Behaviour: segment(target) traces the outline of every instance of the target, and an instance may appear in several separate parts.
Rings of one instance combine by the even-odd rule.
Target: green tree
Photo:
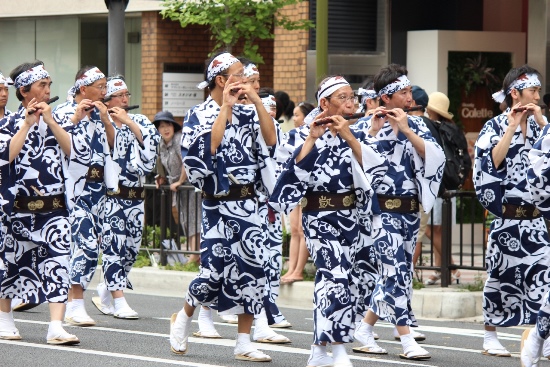
[[[217,50],[224,49],[231,52],[234,45],[240,40],[244,40],[243,55],[256,63],[263,63],[263,59],[259,52],[259,46],[254,42],[257,40],[270,39],[274,38],[273,30],[276,25],[288,30],[308,29],[314,26],[310,20],[302,20],[294,21],[286,16],[282,15],[280,11],[284,6],[291,5],[301,2],[303,0],[164,0],[162,4],[164,8],[160,13],[164,18],[168,18],[174,21],[179,21],[183,28],[191,24],[204,25],[210,27],[211,37],[216,42],[212,51],[209,56]]]

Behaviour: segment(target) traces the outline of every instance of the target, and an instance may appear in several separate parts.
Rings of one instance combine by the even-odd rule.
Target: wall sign
[[[204,100],[204,91],[197,88],[197,84],[203,81],[205,75],[197,73],[167,73],[163,73],[162,96],[162,109],[165,111],[170,111],[174,116],[183,117],[188,110],[193,106],[202,103]]]

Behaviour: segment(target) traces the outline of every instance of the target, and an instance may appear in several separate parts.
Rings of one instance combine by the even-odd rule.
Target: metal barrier
[[[157,189],[155,184],[145,184],[145,217],[141,251],[146,251],[160,254],[160,265],[167,265],[168,254],[200,254],[199,248],[201,220],[201,194],[191,185],[185,185],[179,186],[177,192],[172,192],[169,185],[162,185]],[[194,248],[188,233],[196,233],[194,240],[197,247]]]
[[[436,267],[435,263],[433,242],[431,239],[431,259],[429,264],[414,267],[421,270],[437,270],[441,271],[441,287],[449,287],[451,276],[451,271],[459,269],[485,271],[486,235],[486,220],[481,207],[473,191],[448,191],[443,194],[441,229],[441,265]],[[453,222],[453,207],[452,198],[457,198],[456,209],[456,228]],[[453,229],[458,232],[457,241],[453,241]],[[455,249],[458,244],[458,253],[453,254],[453,245]],[[431,233],[433,234],[433,210],[432,215]],[[455,254],[455,263],[451,264],[451,258]],[[421,259],[425,258],[421,254]]]
[[[162,185],[158,190],[154,184],[145,184],[146,195],[145,202],[145,220],[141,251],[160,252],[160,265],[166,265],[168,254],[200,254],[199,245],[201,218],[201,194],[191,185],[184,185],[179,187],[177,193],[171,191],[169,185]],[[461,269],[485,271],[484,263],[486,248],[486,225],[484,216],[479,217],[480,205],[473,191],[449,191],[443,194],[441,232],[441,266],[435,266],[434,247],[432,242],[429,262],[414,268],[421,270],[441,270],[441,287],[449,287],[452,270]],[[456,221],[456,228],[452,218],[452,198],[457,198]],[[196,248],[193,248],[187,235],[190,230],[197,234],[195,238]],[[458,248],[458,253],[454,253],[456,262],[451,265],[451,258],[453,254],[453,246]],[[190,207],[190,195],[194,195],[195,201],[194,207]],[[453,240],[453,226],[457,235],[458,242]],[[284,244],[283,251],[288,251],[288,244]],[[173,210],[172,204],[174,195],[176,205]],[[163,243],[173,245],[166,249]]]

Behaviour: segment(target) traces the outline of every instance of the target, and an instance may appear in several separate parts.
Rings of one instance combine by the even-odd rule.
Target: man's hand
[[[507,115],[508,121],[508,128],[513,132],[515,132],[517,128],[520,124],[522,121],[526,121],[526,119],[531,110],[527,109],[526,109],[520,112],[514,112],[514,109],[521,107],[521,103],[518,103],[512,107],[510,111]],[[537,106],[539,110],[541,108]]]
[[[386,121],[386,117],[377,117],[376,115],[380,113],[385,113],[388,111],[382,105],[374,110],[371,110],[373,114],[372,118],[371,119],[371,127],[369,131],[369,135],[373,137],[375,137],[382,128],[384,125]]]
[[[91,100],[89,99],[83,99],[77,106],[74,114],[71,118],[71,120],[74,124],[78,124],[78,122],[85,118],[88,114],[89,115],[90,111],[86,111],[86,109],[93,108],[94,106]]]
[[[397,136],[398,131],[402,132],[406,134],[410,129],[408,122],[408,115],[400,108],[395,108],[387,112],[387,117],[390,124],[394,130]]]
[[[538,105],[533,103],[529,103],[523,106],[529,113],[533,115],[535,120],[541,129],[545,127],[546,126],[546,122],[543,116],[541,107]]]
[[[238,98],[240,94],[244,93],[243,88],[244,85],[241,80],[235,81],[233,75],[230,75],[228,78],[224,88],[223,95],[223,104],[232,107],[238,102]]]
[[[113,107],[109,109],[109,113],[113,120],[117,121],[125,125],[129,125],[133,123],[133,122],[128,115],[126,110],[122,108],[118,107]]]
[[[322,136],[325,132],[327,127],[332,125],[332,121],[326,124],[320,125],[316,125],[316,122],[327,117],[327,113],[328,112],[324,111],[315,117],[315,120],[310,123],[310,127],[309,136],[312,138],[316,139]]]

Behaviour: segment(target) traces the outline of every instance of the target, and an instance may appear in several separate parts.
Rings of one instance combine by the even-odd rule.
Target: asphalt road
[[[11,367],[52,366],[86,367],[91,366],[134,366],[141,367],[171,365],[206,367],[211,366],[257,366],[258,363],[237,361],[232,358],[237,326],[223,323],[216,315],[216,328],[225,339],[210,340],[191,337],[189,351],[184,357],[171,354],[168,341],[170,315],[181,308],[183,297],[178,298],[127,294],[128,303],[140,314],[140,320],[121,320],[100,314],[91,303],[91,298],[96,292],[86,292],[88,313],[97,321],[97,327],[81,328],[67,326],[67,330],[77,335],[82,342],[78,347],[50,346],[46,344],[47,322],[49,317],[47,305],[42,305],[30,311],[15,313],[16,323],[24,340],[19,341],[0,341],[0,358],[2,365]],[[520,339],[523,328],[500,329],[500,340],[514,355],[510,358],[487,357],[482,355],[483,327],[479,323],[442,320],[420,320],[419,330],[427,335],[427,340],[421,344],[432,354],[432,360],[417,362],[404,361],[397,356],[402,350],[399,342],[393,340],[392,325],[380,322],[375,329],[381,337],[378,343],[389,351],[388,355],[375,358],[353,353],[350,349],[358,344],[348,345],[348,351],[355,367],[378,366],[467,366],[491,367],[520,366],[519,355]],[[279,330],[293,341],[289,345],[274,345],[260,344],[259,348],[271,356],[274,361],[259,365],[275,367],[306,366],[312,339],[313,325],[311,311],[283,309],[285,315],[294,328]],[[550,366],[550,361],[544,360],[538,366]]]

